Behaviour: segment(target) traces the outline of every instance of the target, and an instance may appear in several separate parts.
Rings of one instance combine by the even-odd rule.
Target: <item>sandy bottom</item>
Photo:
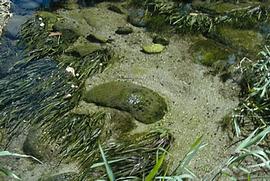
[[[228,83],[222,83],[217,77],[207,74],[208,70],[201,65],[195,64],[190,55],[189,49],[191,42],[189,37],[174,36],[170,38],[170,43],[162,53],[158,54],[146,54],[141,51],[141,46],[152,42],[151,33],[146,32],[144,29],[134,27],[126,22],[126,17],[104,9],[105,4],[101,4],[98,8],[93,9],[99,17],[107,22],[100,22],[99,33],[102,29],[102,34],[114,40],[109,47],[118,55],[120,60],[116,62],[104,72],[88,79],[86,84],[89,89],[96,85],[113,80],[119,80],[132,82],[149,88],[155,91],[165,98],[169,107],[169,111],[163,120],[151,126],[162,126],[168,129],[173,134],[175,141],[171,151],[173,159],[172,169],[178,164],[188,151],[191,145],[198,137],[203,136],[203,139],[207,146],[203,148],[191,163],[191,166],[201,178],[207,173],[220,164],[221,161],[229,155],[228,147],[229,141],[226,133],[221,130],[219,123],[225,115],[229,113],[238,103],[237,92],[238,86]],[[114,33],[118,26],[130,26],[134,29],[134,33],[127,35],[118,35]]]

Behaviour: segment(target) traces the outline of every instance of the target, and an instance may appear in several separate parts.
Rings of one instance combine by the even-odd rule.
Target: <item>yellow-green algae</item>
[[[145,45],[142,47],[143,51],[144,52],[150,54],[154,54],[162,52],[165,48],[166,47],[160,44],[151,44],[149,45]]]

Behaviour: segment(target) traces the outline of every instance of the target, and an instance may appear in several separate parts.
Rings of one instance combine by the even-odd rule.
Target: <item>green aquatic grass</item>
[[[165,15],[167,23],[175,27],[178,31],[187,33],[192,32],[205,33],[215,31],[216,27],[222,25],[229,25],[235,27],[246,27],[248,28],[262,22],[269,22],[270,9],[268,7],[259,5],[254,5],[246,7],[225,11],[224,13],[213,13],[210,10],[206,11],[205,8],[194,6],[190,8],[184,3],[176,2],[165,0],[148,0],[145,4],[148,13],[152,14],[152,16],[160,16]]]
[[[99,148],[102,158],[103,159],[107,174],[110,181],[115,181],[115,177],[111,168],[107,160],[104,152],[100,144],[99,143]]]
[[[158,173],[159,172],[162,165],[164,161],[166,156],[166,152],[164,151],[162,155],[160,157],[158,156],[159,154],[157,153],[156,163],[153,168],[147,176],[146,175],[145,181],[152,181]]]

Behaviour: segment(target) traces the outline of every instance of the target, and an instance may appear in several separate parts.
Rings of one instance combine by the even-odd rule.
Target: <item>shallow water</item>
[[[229,152],[227,148],[229,142],[224,132],[221,131],[219,122],[238,104],[238,86],[229,81],[223,84],[218,77],[208,74],[209,69],[199,64],[195,64],[189,48],[198,40],[205,40],[205,37],[182,36],[174,35],[170,37],[171,42],[161,54],[149,55],[141,52],[141,45],[152,43],[152,35],[143,28],[134,27],[127,23],[125,15],[109,11],[105,2],[84,11],[90,14],[99,21],[90,21],[85,24],[94,26],[93,33],[98,33],[111,40],[100,44],[109,48],[117,54],[117,60],[103,72],[87,78],[86,85],[82,84],[85,89],[89,90],[103,83],[110,81],[128,81],[149,88],[164,97],[168,106],[168,112],[163,119],[155,124],[146,126],[135,121],[137,127],[133,132],[137,132],[157,127],[165,127],[171,132],[175,140],[171,149],[172,157],[171,169],[175,168],[196,138],[202,135],[209,146],[199,154],[197,158],[191,163],[191,167],[197,171],[200,177],[212,169],[228,156]],[[22,145],[28,132],[30,120],[40,124],[44,120],[49,120],[48,115],[53,118],[60,114],[64,114],[72,109],[73,113],[85,115],[92,114],[96,107],[83,101],[73,102],[68,99],[70,95],[76,93],[75,87],[81,84],[74,82],[70,75],[76,73],[66,71],[66,67],[61,66],[50,57],[44,57],[28,63],[23,46],[19,47],[16,45],[20,37],[19,33],[21,25],[37,11],[42,8],[41,1],[18,0],[12,5],[13,16],[5,30],[0,47],[0,111],[5,121],[8,134],[7,139],[16,138],[12,141],[8,140],[2,145],[7,146],[12,151],[22,153]],[[14,167],[15,159],[10,164],[8,160],[4,160],[6,164],[28,181],[36,181],[42,173],[55,174],[74,170],[78,173],[77,168],[73,164],[61,165],[59,169],[53,170],[58,163],[53,161],[40,165],[34,164],[28,160],[21,160],[19,165]],[[240,57],[233,52],[226,57],[225,67],[237,63]],[[120,35],[115,33],[116,29],[125,26],[131,27],[134,32],[129,35]],[[77,18],[72,16],[81,11],[77,9],[71,11],[71,15],[65,12],[59,12],[67,15],[68,19]],[[87,39],[86,34],[87,30],[83,30],[80,36]],[[78,52],[71,52],[68,56],[77,56]],[[261,31],[268,32],[268,27],[264,26]],[[17,120],[22,120],[22,124],[16,124]],[[57,5],[51,8],[58,9]],[[51,102],[55,104],[50,107]]]

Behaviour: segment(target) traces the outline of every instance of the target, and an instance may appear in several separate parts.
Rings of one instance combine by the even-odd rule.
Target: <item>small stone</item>
[[[156,35],[153,39],[153,43],[158,44],[165,45],[163,46],[169,45],[169,43],[170,41],[166,38],[162,36],[158,35]]]
[[[129,34],[133,32],[133,29],[130,27],[118,27],[118,28],[115,33],[125,35]]]
[[[154,54],[162,52],[165,48],[166,47],[160,44],[152,44],[150,45],[145,45],[142,47],[143,51],[144,52],[150,54]]]
[[[105,37],[101,35],[94,33],[96,34],[90,34],[85,38],[89,41],[95,43],[107,43],[108,41],[109,40]]]

